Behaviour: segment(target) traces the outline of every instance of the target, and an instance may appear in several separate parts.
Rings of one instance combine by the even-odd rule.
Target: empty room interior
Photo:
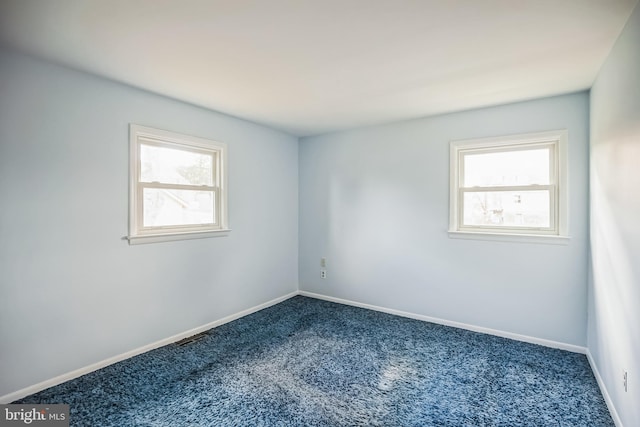
[[[70,425],[552,426],[640,426],[640,7],[637,0],[348,0],[344,1],[242,0],[0,0],[0,397],[5,421],[28,416],[27,405],[67,405]]]

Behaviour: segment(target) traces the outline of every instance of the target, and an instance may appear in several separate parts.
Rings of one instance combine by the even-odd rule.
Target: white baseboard
[[[0,397],[0,404],[10,403],[16,400],[60,384],[121,361],[155,349],[208,330],[256,312],[279,303],[297,295],[296,291],[223,318],[189,330],[135,349],[109,358],[82,368],[75,370],[27,387]]]
[[[372,310],[414,319],[502,337],[588,355],[587,356],[617,427],[623,427],[588,350],[584,347],[528,336],[427,316],[343,299],[305,291],[296,291],[226,317],[121,354],[33,385],[0,397],[0,404],[8,403],[89,373],[121,361],[149,351],[172,343],[256,312],[279,303],[297,295],[309,297]]]
[[[599,387],[616,427],[624,427],[622,422],[618,414],[614,404],[609,394],[605,384],[600,374],[597,366],[589,349],[587,347],[586,355]]]
[[[305,291],[298,291],[300,295],[309,297],[338,303],[372,310],[414,319],[458,328],[516,340],[569,351],[575,353],[586,354],[587,349],[585,347],[518,334],[469,324],[432,317],[383,307],[362,303]]]

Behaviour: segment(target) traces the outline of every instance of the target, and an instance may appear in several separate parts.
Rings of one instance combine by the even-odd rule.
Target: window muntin
[[[130,135],[131,153],[130,227],[129,242],[134,243],[147,237],[174,236],[170,240],[181,238],[208,237],[217,232],[227,231],[226,218],[226,179],[225,174],[226,164],[226,145],[218,142],[135,125],[131,125]],[[156,239],[147,239],[147,241],[163,241]]]
[[[565,150],[566,130],[538,134],[479,140],[457,141],[451,143],[451,163],[452,170],[450,231],[495,234],[566,236],[566,185],[561,184],[565,171],[561,170],[561,154]]]

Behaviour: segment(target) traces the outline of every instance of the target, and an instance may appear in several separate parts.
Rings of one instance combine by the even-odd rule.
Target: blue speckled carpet
[[[184,347],[170,345],[113,365],[23,399],[19,403],[70,403],[72,425],[79,426],[513,426],[614,426],[585,356],[568,352],[298,296],[277,305],[209,331],[204,339]]]

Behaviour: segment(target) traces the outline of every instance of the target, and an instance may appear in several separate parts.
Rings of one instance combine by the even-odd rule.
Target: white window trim
[[[195,239],[225,236],[229,234],[227,206],[227,145],[224,143],[206,139],[133,124],[130,124],[130,144],[129,233],[127,239],[131,245],[135,244],[154,243],[170,241]],[[190,226],[168,227],[164,230],[142,230],[142,208],[138,190],[140,171],[140,144],[142,140],[155,142],[159,145],[175,145],[195,149],[199,148],[216,153],[217,159],[216,171],[218,184],[216,190],[217,201],[219,205],[218,213],[218,222],[215,227]]]
[[[515,242],[530,243],[567,244],[570,238],[568,232],[568,130],[556,130],[552,131],[475,139],[459,140],[450,142],[450,194],[449,227],[448,233],[450,238]],[[527,234],[524,230],[504,229],[496,230],[482,229],[460,229],[459,222],[460,215],[459,187],[460,181],[459,158],[464,149],[486,149],[522,145],[543,144],[557,141],[557,147],[555,163],[556,167],[557,194],[554,200],[555,218],[558,223],[553,235],[543,231]]]

